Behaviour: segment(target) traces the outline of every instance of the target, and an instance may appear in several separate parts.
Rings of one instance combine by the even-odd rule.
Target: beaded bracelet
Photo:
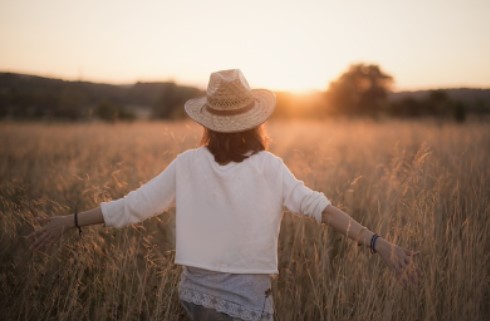
[[[375,233],[372,237],[370,243],[370,250],[372,254],[375,254],[376,253],[375,244],[376,244],[376,240],[380,237],[379,235]]]
[[[81,236],[82,232],[82,230],[78,223],[78,213],[76,210],[74,216],[75,228],[76,226],[79,232],[79,236]]]

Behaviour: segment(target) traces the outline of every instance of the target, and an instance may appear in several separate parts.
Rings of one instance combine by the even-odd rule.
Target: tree
[[[331,108],[338,113],[344,113],[352,115],[376,115],[388,105],[387,98],[393,83],[393,77],[385,72],[377,65],[369,64],[353,64],[336,80],[330,83],[327,93],[327,100]]]
[[[185,117],[185,114],[183,106],[188,99],[200,96],[203,94],[200,90],[192,87],[180,86],[174,83],[165,83],[160,93],[160,97],[154,105],[153,108],[153,117],[157,118],[166,119],[170,119],[181,118]]]
[[[102,120],[109,122],[115,122],[118,120],[123,120],[130,121],[135,119],[135,115],[131,112],[125,109],[120,105],[116,103],[109,101],[104,101],[99,103],[96,108],[94,112],[95,116]]]

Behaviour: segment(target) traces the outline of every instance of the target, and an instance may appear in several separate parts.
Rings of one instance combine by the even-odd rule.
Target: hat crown
[[[226,70],[215,72],[211,74],[206,93],[207,93],[207,105],[214,109],[223,110],[231,110],[238,109],[251,104],[254,100],[251,91],[250,87],[242,72],[238,69],[229,69],[231,70]]]
[[[272,113],[274,109],[276,100],[273,92],[265,89],[251,89],[247,81],[242,73],[239,69],[230,69],[212,73],[210,76],[205,96],[189,99],[185,104],[185,110],[189,117],[202,125],[206,128],[218,132],[228,133],[239,132],[251,129],[265,122]]]

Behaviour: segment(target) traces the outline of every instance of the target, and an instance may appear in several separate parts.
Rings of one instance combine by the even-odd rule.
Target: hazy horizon
[[[97,84],[101,84],[119,86],[131,86],[137,83],[160,83],[173,82],[177,85],[182,86],[194,87],[206,91],[206,85],[195,85],[182,82],[178,82],[172,79],[139,79],[132,82],[101,81],[88,79],[74,79],[66,78],[55,75],[47,75],[5,70],[0,70],[0,73],[7,73],[53,79],[71,82],[85,82]],[[486,90],[490,90],[490,85],[485,87],[473,86],[466,86],[443,87],[431,87],[409,88],[395,88],[394,93],[403,92],[429,91],[434,90],[448,90],[467,89]],[[276,92],[282,92],[301,95],[306,94],[327,91],[328,86],[322,89],[316,89],[318,88],[300,90],[288,89],[271,89]]]

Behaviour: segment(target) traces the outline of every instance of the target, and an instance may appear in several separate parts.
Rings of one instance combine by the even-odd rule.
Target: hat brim
[[[205,107],[207,103],[206,97],[201,97],[188,100],[185,104],[185,110],[189,117],[198,123],[207,128],[217,132],[223,132],[228,133],[239,132],[254,128],[265,122],[270,116],[274,110],[276,102],[275,94],[269,90],[261,89],[252,89],[251,93],[255,101],[255,105],[249,110],[243,113],[234,115],[218,115],[210,113]]]

